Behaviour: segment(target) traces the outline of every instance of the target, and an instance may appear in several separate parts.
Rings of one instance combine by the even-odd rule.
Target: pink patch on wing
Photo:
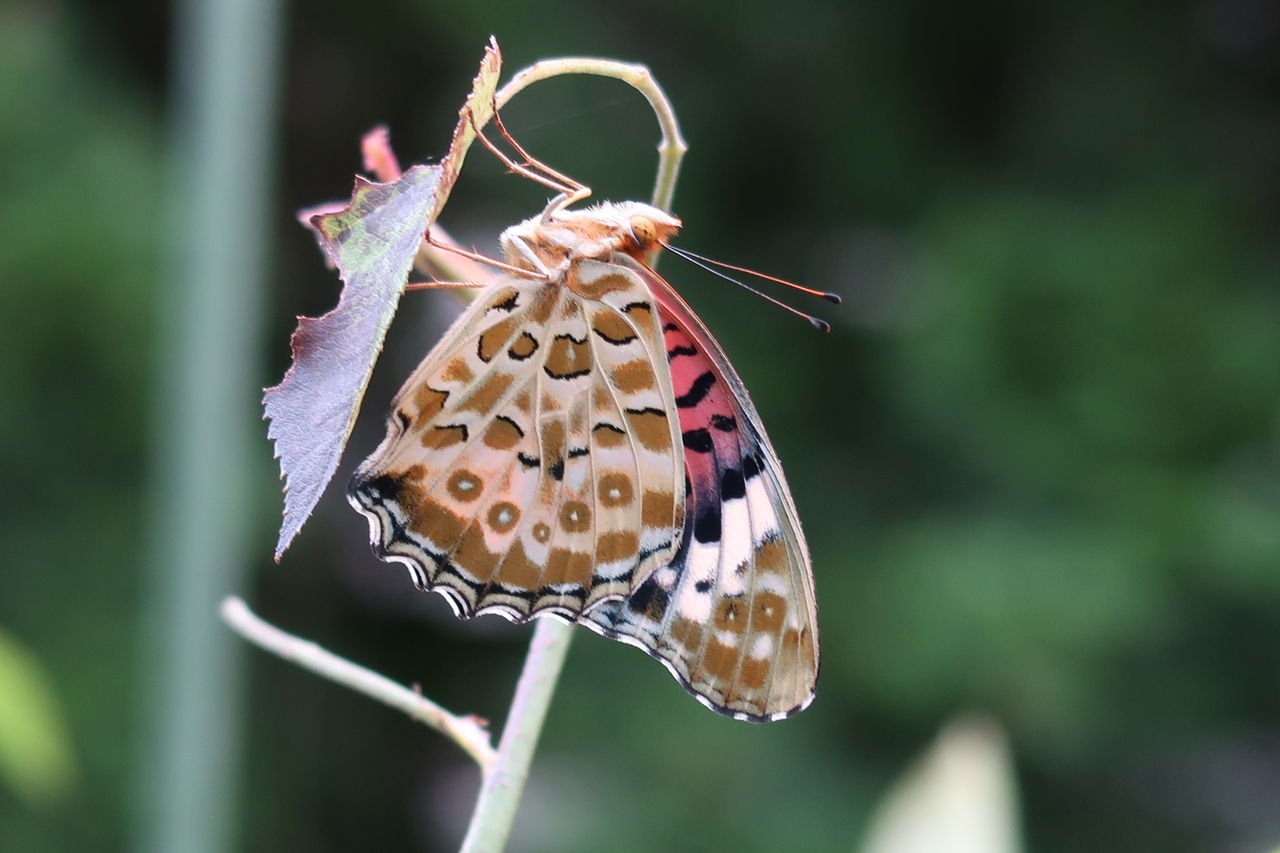
[[[737,467],[744,452],[729,390],[721,374],[692,336],[665,307],[660,305],[659,312],[664,330],[665,341],[680,426],[685,438],[685,463],[692,488],[697,495],[707,497],[718,496],[723,467]],[[699,451],[700,446],[715,452]]]

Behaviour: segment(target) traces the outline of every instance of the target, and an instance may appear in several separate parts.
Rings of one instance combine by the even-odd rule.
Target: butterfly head
[[[619,218],[626,216],[625,230],[626,239],[620,250],[637,257],[642,257],[663,246],[678,232],[682,223],[678,218],[649,205],[636,202],[610,205],[618,209]]]

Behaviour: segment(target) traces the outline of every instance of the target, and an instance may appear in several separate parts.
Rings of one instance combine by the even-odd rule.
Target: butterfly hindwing
[[[660,306],[674,400],[679,415],[687,480],[686,523],[680,545],[670,564],[654,571],[628,600],[604,605],[588,613],[589,625],[607,635],[637,645],[665,663],[690,692],[719,713],[756,721],[782,718],[803,708],[812,700],[818,665],[816,610],[807,550],[778,462],[743,387],[716,341],[672,289],[649,270],[645,277]]]

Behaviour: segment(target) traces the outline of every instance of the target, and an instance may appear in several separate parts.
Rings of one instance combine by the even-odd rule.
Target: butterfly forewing
[[[487,290],[413,374],[395,399],[385,441],[356,473],[349,491],[353,504],[369,518],[373,544],[381,556],[408,564],[418,585],[442,592],[461,616],[493,611],[518,621],[544,611],[572,619],[599,602],[627,595],[653,567],[670,559],[679,530],[684,481],[676,448],[679,427],[651,354],[663,347],[654,304],[641,279],[633,271],[602,264],[590,283],[609,273],[598,299],[586,299],[561,283],[506,279]]]

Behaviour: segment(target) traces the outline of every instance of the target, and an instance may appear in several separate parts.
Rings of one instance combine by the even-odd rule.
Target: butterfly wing
[[[594,608],[582,620],[602,634],[639,646],[663,663],[696,698],[719,713],[757,722],[784,718],[806,707],[813,699],[819,661],[816,607],[808,550],[780,466],[745,388],[718,343],[679,295],[651,269],[635,265],[659,304],[674,397],[680,423],[687,481],[686,519],[679,547],[669,564],[650,573],[628,599]]]
[[[357,470],[348,492],[352,505],[369,519],[372,544],[380,557],[406,564],[419,587],[441,591],[461,618],[489,611],[520,621],[544,612],[572,619],[594,605],[629,594],[652,569],[670,560],[682,522],[683,475],[678,447],[680,427],[660,374],[663,339],[652,298],[639,275],[614,265],[578,265],[578,284],[595,286],[590,300],[558,281],[548,283],[506,278],[488,288],[419,366],[395,398],[384,442]]]

